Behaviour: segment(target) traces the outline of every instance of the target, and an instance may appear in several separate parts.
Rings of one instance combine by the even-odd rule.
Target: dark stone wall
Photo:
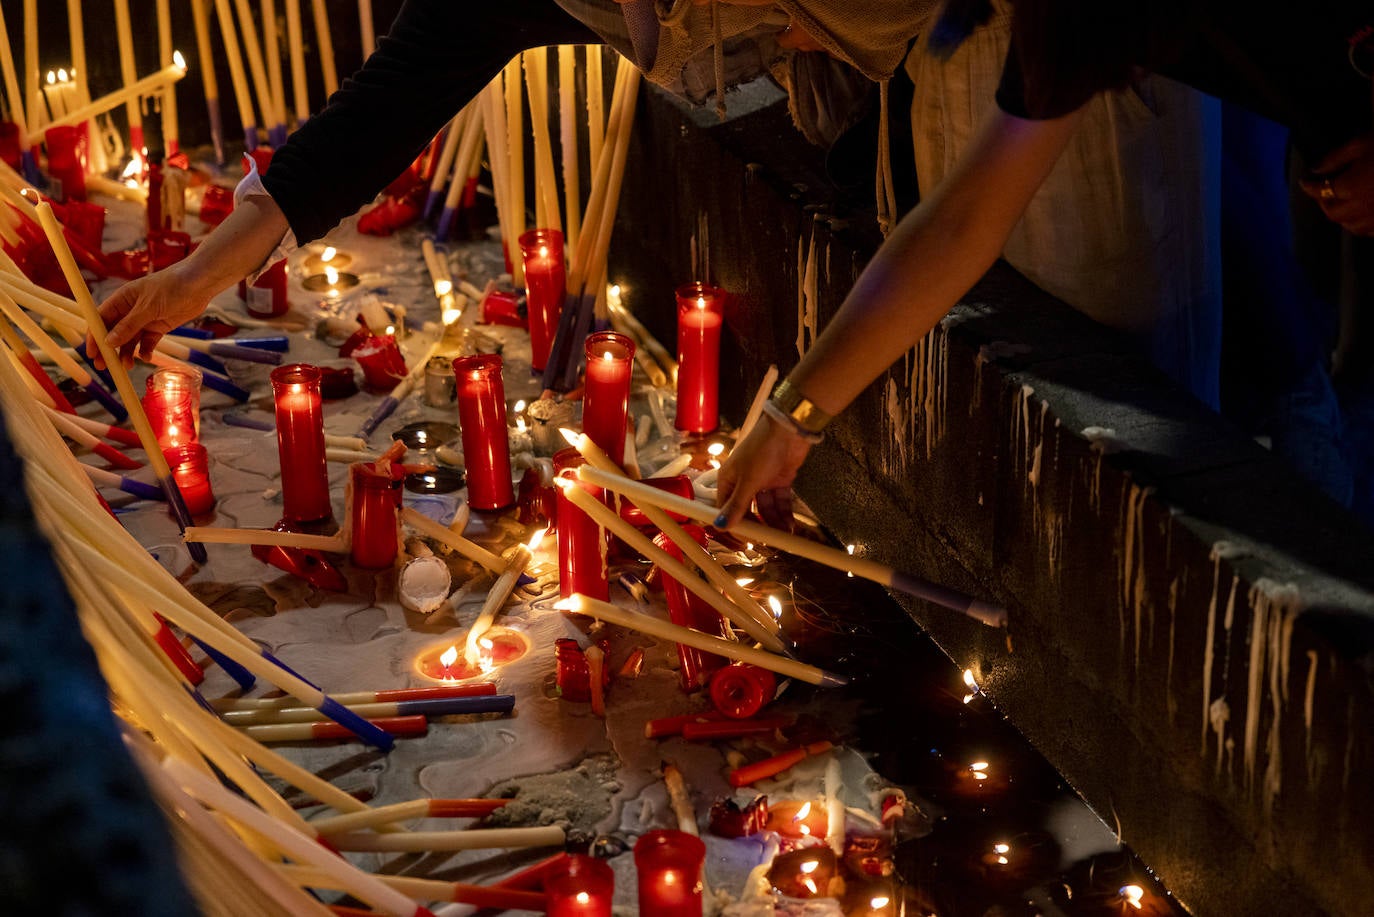
[[[798,490],[836,537],[878,560],[1006,604],[1011,626],[1002,632],[910,598],[897,597],[959,667],[971,669],[989,696],[1195,913],[1365,913],[1374,885],[1374,798],[1363,777],[1374,763],[1374,708],[1369,679],[1374,623],[1374,538],[1250,439],[1171,385],[1123,341],[1042,293],[999,264],[930,336],[874,384],[835,424],[804,470]],[[787,371],[842,299],[877,240],[863,206],[829,191],[818,154],[793,132],[778,94],[754,86],[733,101],[725,124],[650,90],[642,101],[611,266],[628,302],[666,343],[673,341],[671,288],[686,279],[707,277],[734,293],[722,380],[724,413],[740,420],[769,362]]]

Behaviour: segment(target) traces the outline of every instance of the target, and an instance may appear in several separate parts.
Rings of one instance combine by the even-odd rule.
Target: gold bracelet
[[[819,434],[831,420],[831,415],[820,409],[787,379],[783,379],[776,386],[769,400],[801,430],[807,433]]]

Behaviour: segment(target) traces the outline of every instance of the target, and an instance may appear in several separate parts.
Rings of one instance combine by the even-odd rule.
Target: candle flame
[[[458,320],[461,315],[461,310],[454,308],[446,308],[443,312],[442,320],[445,325],[449,325]]]
[[[962,675],[964,683],[970,688],[975,689],[978,687],[971,669],[966,668]]]
[[[539,250],[539,254],[542,259],[548,257],[549,251],[548,246],[541,246]]]
[[[1010,849],[1010,845],[1005,843],[999,843],[994,845],[994,852],[1002,854],[1008,853]]]
[[[517,417],[516,424],[517,431],[521,433],[525,433],[527,429],[526,423],[523,417]]]
[[[333,266],[326,266],[324,270],[327,283],[331,286],[337,284],[339,277],[338,271]]]
[[[516,402],[513,407],[513,411],[517,413],[523,412],[526,409],[527,405],[525,400],[521,399]]]
[[[57,81],[56,72],[50,69],[47,74],[46,80],[49,85],[54,85]]]
[[[703,310],[706,308],[707,304],[706,300],[704,296],[699,296],[696,302],[697,308]]]
[[[675,872],[671,870],[667,870],[662,875],[662,880],[665,885],[675,885],[677,882],[677,876]]]
[[[323,264],[333,260],[337,253],[337,249],[332,246],[326,246],[320,256],[320,260]]]
[[[577,903],[583,905],[590,903],[590,897],[588,893],[584,891],[580,891],[574,896]]]
[[[754,577],[741,577],[736,580],[738,586],[744,587],[754,582]]]
[[[447,669],[451,667],[458,659],[458,650],[456,645],[452,645],[442,653],[439,658],[440,663]]]
[[[725,450],[725,445],[720,442],[712,442],[707,448],[707,452],[709,456],[717,457],[723,454]]]
[[[453,286],[451,281],[447,279],[439,279],[434,282],[434,288],[436,296],[442,297],[451,293]]]
[[[614,354],[610,350],[606,350],[602,355],[602,359],[606,361],[611,361],[615,359]]]
[[[385,330],[385,335],[394,335],[396,330],[394,325],[388,325]]]
[[[494,647],[494,642],[489,638],[484,636],[478,640],[479,645],[483,650],[488,651],[492,650]]]
[[[1143,888],[1137,885],[1127,885],[1119,889],[1119,893],[1124,900],[1133,907],[1137,909],[1143,909],[1142,900],[1144,893]]]
[[[770,595],[768,598],[768,603],[775,619],[779,619],[782,612],[782,606],[780,600],[774,595]]]
[[[581,434],[573,431],[569,428],[560,428],[559,432],[570,445],[575,447],[579,445]]]
[[[880,896],[882,895],[873,897],[870,901],[870,908],[875,910],[885,908],[890,902],[890,898],[887,896]]]
[[[969,764],[969,771],[978,772],[986,771],[990,764],[986,761],[977,761]]]
[[[137,187],[137,183],[144,170],[144,162],[140,151],[135,151],[130,161],[121,174],[121,178],[126,180],[126,184],[132,187]]]
[[[794,823],[803,819],[810,814],[812,806],[811,802],[807,800],[801,807],[793,818]]]
[[[527,542],[527,548],[532,553],[538,549],[548,530],[548,527],[544,527],[535,532]]]
[[[808,860],[799,865],[800,870],[803,875],[808,875],[814,872],[820,865],[818,860]]]
[[[188,68],[184,56],[179,51],[173,51],[173,62],[175,66],[184,71]]]
[[[809,836],[811,833],[811,829],[807,824],[802,824],[799,828],[799,833],[805,836]]]
[[[59,68],[57,72],[57,78],[59,83],[65,83],[69,81],[69,74],[65,69]],[[75,72],[73,69],[72,75],[73,77]]]

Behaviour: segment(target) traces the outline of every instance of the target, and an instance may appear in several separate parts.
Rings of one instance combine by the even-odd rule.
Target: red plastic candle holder
[[[398,535],[397,518],[400,501],[400,481],[387,474],[382,474],[370,463],[359,463],[351,466],[352,501],[350,510],[351,530],[351,560],[357,566],[369,569],[384,569],[392,566],[398,553]]]
[[[716,636],[728,637],[727,625],[721,614],[665,572],[662,577],[665,598],[672,623]],[[713,672],[729,662],[726,658],[678,643],[680,683],[685,691],[694,691],[704,686]],[[661,533],[654,538],[655,544],[680,562],[684,558],[681,549],[665,535]],[[685,525],[682,529],[704,547],[706,540],[705,531],[698,525]]]
[[[618,465],[623,464],[631,380],[635,347],[630,338],[613,331],[604,331],[589,335],[585,342],[586,367],[583,422],[583,432]]]
[[[561,597],[566,598],[578,593],[602,600],[609,600],[609,584],[606,566],[607,537],[600,526],[570,500],[559,485],[556,503]],[[573,482],[571,486],[581,487],[597,499],[603,499],[603,492],[579,481],[571,471],[586,462],[577,448],[567,448],[556,453],[553,458],[556,478]]]
[[[163,451],[172,473],[173,478],[191,515],[200,515],[212,510],[216,503],[210,482],[207,450],[200,443],[190,443]]]
[[[407,375],[407,367],[394,335],[367,336],[351,350],[350,354],[363,370],[365,383],[369,388],[379,391],[389,392]]]
[[[260,275],[254,283],[246,287],[244,294],[246,309],[250,315],[262,318],[278,317],[289,311],[289,303],[286,259],[280,259]]]
[[[725,295],[725,291],[701,282],[695,282],[678,288],[676,292],[678,320],[678,358],[677,401],[675,425],[677,429],[695,433],[711,432],[718,424],[719,354]]]
[[[89,132],[84,121],[81,125],[50,128],[46,131],[44,137],[47,152],[49,176],[61,183],[59,189],[55,189],[53,196],[63,200],[84,200],[86,196],[85,178],[89,138]]]
[[[676,830],[654,830],[640,837],[634,848],[634,857],[638,880],[639,913],[656,917],[701,917],[703,884],[701,878],[706,848],[701,839],[685,832]]]
[[[616,876],[610,865],[603,860],[580,854],[573,854],[558,863],[545,877],[546,913],[551,917],[611,917]]]
[[[715,671],[711,678],[709,692],[713,704],[718,711],[733,719],[744,719],[752,717],[774,698],[776,691],[776,677],[771,671],[746,663],[736,662]]]
[[[309,522],[327,519],[332,515],[323,427],[323,418],[319,368],[306,364],[292,364],[273,369],[270,377],[274,391],[276,423],[282,478],[283,515],[288,522]]]
[[[528,324],[531,341],[531,365],[534,370],[541,372],[545,369],[552,344],[554,340],[565,297],[564,237],[560,231],[551,229],[531,229],[519,237],[525,275]]]
[[[499,510],[511,506],[515,499],[510,466],[507,422],[501,357],[494,354],[479,354],[455,359],[453,365],[467,478],[468,502],[472,509],[483,511]]]

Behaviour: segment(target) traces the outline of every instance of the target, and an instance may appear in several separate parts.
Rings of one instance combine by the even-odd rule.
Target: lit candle
[[[332,513],[330,499],[320,386],[320,369],[303,363],[277,367],[271,374],[275,403],[276,422],[282,479],[283,516],[289,522],[311,522],[329,518]]]
[[[126,88],[137,81],[137,72],[134,55],[131,20],[128,0],[115,0],[115,20],[122,81]],[[144,145],[142,117],[140,104],[138,98],[130,98],[126,103],[126,109],[132,155],[136,160],[140,158]]]
[[[352,499],[350,509],[351,531],[351,559],[356,566],[371,569],[391,568],[397,555],[399,538],[398,513],[400,502],[400,482],[390,475],[379,472],[372,463],[359,463],[351,466]]]
[[[718,424],[719,352],[725,292],[702,282],[695,282],[679,288],[676,293],[678,312],[678,359],[676,428],[690,432],[702,433],[714,430]]]
[[[200,408],[203,374],[193,366],[182,364],[160,367],[149,376],[146,383],[146,391],[150,393],[157,391],[162,393],[169,399],[183,399],[188,401],[193,426],[191,440],[198,439],[200,427]]]
[[[635,346],[627,336],[611,331],[603,331],[587,336],[585,344],[586,368],[583,423],[583,432],[619,466],[623,463],[631,379]]]
[[[542,372],[545,368],[556,333],[565,295],[565,270],[562,232],[552,229],[534,229],[520,235],[519,242],[522,252],[526,291],[528,323],[531,341],[531,364],[533,371]]]
[[[728,626],[722,615],[691,592],[676,578],[661,570],[664,593],[670,619],[674,624],[724,638],[729,636]],[[704,686],[712,673],[726,664],[727,659],[678,642],[679,670],[680,682],[683,690],[691,692]],[[676,560],[682,561],[683,553],[677,544],[660,532],[654,539],[655,545],[667,552]],[[703,548],[706,542],[705,532],[700,526],[687,525],[682,528]]]
[[[557,529],[561,596],[566,599],[579,592],[606,601],[609,597],[609,584],[606,566],[607,536],[593,519],[574,504],[562,487],[558,487],[556,499]],[[596,499],[602,499],[602,490],[583,484],[572,477],[572,470],[585,463],[585,459],[576,448],[560,450],[553,458],[555,474],[572,481],[572,486],[580,486]]]
[[[206,513],[214,508],[215,500],[209,477],[207,449],[199,443],[188,443],[164,450],[164,455],[171,469],[172,475],[181,493],[187,509],[192,516]]]
[[[656,830],[643,835],[635,844],[634,857],[638,878],[639,913],[656,917],[701,917],[703,884],[701,876],[706,847],[699,838],[685,832],[674,830]]]
[[[606,861],[574,853],[558,863],[544,878],[544,888],[547,899],[547,914],[551,917],[610,917],[615,884],[614,872]]]
[[[493,354],[479,354],[455,359],[453,364],[468,488],[468,503],[475,510],[498,510],[513,505],[515,498],[511,475],[501,356]]]

